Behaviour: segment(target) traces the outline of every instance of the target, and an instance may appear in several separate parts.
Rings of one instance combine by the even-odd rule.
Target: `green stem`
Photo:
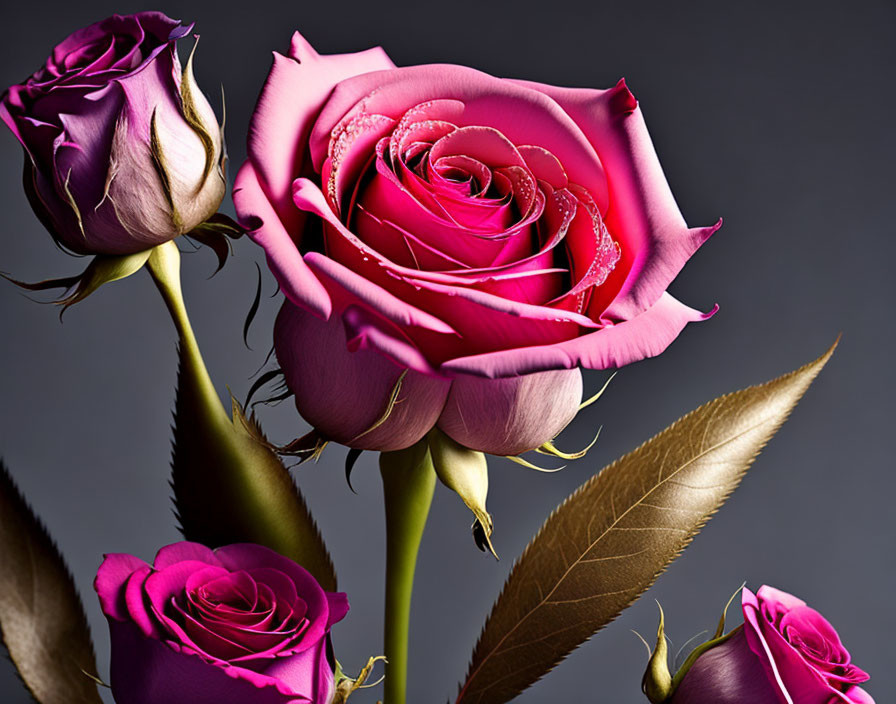
[[[380,467],[383,480],[386,517],[387,560],[386,565],[385,638],[386,673],[384,699],[385,704],[406,704],[408,661],[408,641],[412,590],[417,557],[435,487],[436,477],[426,438],[406,450],[380,453]]]
[[[170,313],[178,334],[181,354],[181,364],[190,368],[182,376],[182,382],[190,383],[193,387],[195,398],[199,400],[204,417],[213,422],[230,425],[230,421],[222,404],[202,358],[198,343],[189,320],[182,292],[180,273],[180,253],[174,241],[170,241],[154,248],[147,262],[147,267]]]

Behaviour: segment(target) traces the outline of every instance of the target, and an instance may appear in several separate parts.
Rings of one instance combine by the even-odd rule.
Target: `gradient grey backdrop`
[[[714,320],[689,327],[665,355],[624,369],[601,402],[581,415],[560,445],[578,448],[603,424],[601,440],[589,456],[556,475],[544,475],[493,459],[490,500],[502,562],[497,564],[476,551],[469,536],[469,516],[456,497],[439,488],[422,548],[413,612],[411,702],[443,702],[454,694],[485,616],[514,559],[550,510],[593,472],[695,406],[721,393],[780,374],[820,354],[841,330],[844,340],[832,362],[727,505],[649,594],[665,606],[670,635],[677,645],[714,622],[724,601],[743,581],[774,584],[806,598],[834,622],[858,664],[874,675],[868,690],[883,704],[895,693],[893,588],[896,577],[893,524],[894,302],[894,47],[896,8],[891,2],[724,3],[712,2],[455,2],[424,6],[409,2],[163,2],[157,9],[196,23],[202,38],[196,65],[201,85],[217,104],[220,82],[226,87],[229,145],[234,165],[243,160],[246,124],[275,49],[284,50],[297,27],[323,52],[353,51],[380,42],[399,65],[443,61],[467,64],[492,73],[568,85],[608,87],[624,76],[639,99],[669,180],[690,225],[726,222],[672,286],[673,293],[695,307],[722,306]],[[175,367],[174,331],[148,277],[143,273],[103,289],[58,322],[55,310],[32,303],[9,284],[0,285],[0,452],[71,563],[94,628],[101,672],[106,672],[109,640],[90,585],[103,551],[128,551],[150,560],[157,547],[177,539],[166,480]],[[384,538],[375,456],[366,454],[355,471],[356,497],[342,480],[343,449],[332,447],[317,466],[301,466],[297,476],[325,533],[353,609],[334,634],[340,658],[350,672],[380,650]],[[265,298],[247,351],[239,336],[254,291],[259,248],[242,240],[225,271],[209,281],[213,260],[208,251],[185,257],[187,302],[213,378],[242,396],[267,349],[278,301]],[[518,701],[523,702],[640,702],[639,683],[646,653],[629,629],[649,633],[656,625],[656,606],[645,598]],[[3,16],[0,86],[24,79],[68,32],[108,14],[146,9],[129,1],[21,2]],[[83,264],[58,253],[31,213],[20,188],[20,148],[4,128],[0,143],[3,226],[0,269],[27,280],[69,274]],[[290,403],[262,413],[265,428],[279,442],[303,431]],[[28,701],[5,662],[0,669],[0,702]],[[358,695],[359,704],[376,701],[376,690]],[[586,381],[594,388],[605,375],[591,372]]]

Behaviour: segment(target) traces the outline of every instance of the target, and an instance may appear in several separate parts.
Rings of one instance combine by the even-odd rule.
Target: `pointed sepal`
[[[672,677],[668,664],[668,647],[664,631],[664,612],[658,602],[660,616],[656,644],[649,660],[647,668],[642,679],[642,690],[652,704],[662,704],[668,700],[672,690]]]
[[[372,687],[379,683],[381,680],[368,684],[368,681],[377,662],[386,662],[385,656],[377,656],[375,657],[370,657],[365,665],[360,672],[357,677],[353,678],[346,676],[338,662],[337,667],[335,681],[335,691],[334,696],[330,704],[344,704],[348,700],[350,696],[360,689]]]
[[[23,289],[30,291],[40,291],[61,288],[66,289],[61,297],[50,302],[62,307],[61,315],[71,306],[85,299],[104,285],[127,277],[139,271],[146,263],[152,253],[151,249],[132,254],[116,256],[110,255],[96,255],[82,273],[74,276],[31,283],[19,281],[4,274],[0,274],[4,278]]]
[[[484,453],[462,446],[437,428],[433,428],[427,436],[434,468],[439,479],[446,487],[456,492],[461,499],[474,515],[473,534],[478,547],[484,551],[488,549],[497,560],[497,555],[490,539],[494,529],[493,520],[486,508],[486,502],[488,490],[488,470],[486,457]]]
[[[726,634],[724,633],[728,609],[745,585],[742,585],[731,597],[724,608],[716,631],[712,638],[700,645],[694,648],[688,656],[685,661],[675,674],[672,680],[672,684],[670,696],[673,694],[697,659],[707,651],[725,642],[735,634],[739,629],[735,629]]]

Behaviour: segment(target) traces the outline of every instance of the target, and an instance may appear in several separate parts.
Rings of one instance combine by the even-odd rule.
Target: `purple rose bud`
[[[159,550],[152,567],[127,554],[107,555],[94,582],[102,608],[109,621],[112,647],[111,685],[116,704],[329,704],[335,692],[335,664],[329,651],[329,628],[345,616],[349,608],[345,594],[325,592],[310,574],[294,562],[262,546],[251,544],[230,545],[214,551],[196,543],[180,542]]]
[[[744,625],[723,642],[700,655],[684,676],[671,699],[671,704],[784,704],[795,702],[809,704],[874,704],[873,698],[857,685],[868,680],[868,675],[853,664],[836,631],[823,616],[792,595],[764,585],[755,595],[745,587],[742,598]]]
[[[155,11],[112,17],[73,33],[54,49],[44,65],[23,83],[10,87],[0,99],[0,116],[25,148],[25,188],[33,209],[58,243],[78,253],[122,255],[148,249],[192,230],[215,213],[226,190],[220,163],[224,152],[220,129],[212,109],[198,87],[192,73],[192,56],[182,72],[176,49],[177,40],[186,36],[192,29]]]

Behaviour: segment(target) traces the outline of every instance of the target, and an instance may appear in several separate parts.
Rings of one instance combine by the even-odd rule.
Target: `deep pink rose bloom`
[[[745,588],[742,597],[744,624],[729,640],[700,656],[684,678],[672,699],[673,704],[874,704],[872,697],[856,684],[869,680],[868,675],[853,664],[836,631],[823,616],[792,595],[764,585],[756,594]]]
[[[233,197],[242,223],[261,247],[287,298],[273,332],[277,355],[300,413],[327,437],[355,447],[390,450],[410,446],[435,425],[464,446],[500,455],[517,454],[551,440],[575,415],[583,393],[580,368],[613,368],[660,353],[688,323],[707,317],[672,298],[665,290],[694,251],[718,228],[688,229],[668,188],[637,103],[623,82],[608,90],[570,89],[497,78],[461,65],[430,65],[396,68],[381,49],[322,57],[296,32],[287,56],[277,54],[250,125],[249,158],[237,176]],[[400,401],[384,424],[362,436],[382,415],[391,391],[405,369]]]
[[[213,111],[189,72],[182,76],[175,42],[189,33],[190,28],[155,11],[125,16],[116,15],[73,33],[54,49],[43,67],[21,84],[10,87],[0,99],[0,116],[25,148],[25,189],[33,209],[58,243],[81,254],[127,254],[147,249],[193,229],[216,212],[225,192],[225,182],[218,168],[223,149],[220,130]]]
[[[344,617],[349,609],[345,593],[325,593],[313,577],[296,563],[262,546],[251,544],[232,545],[213,551],[197,543],[181,542],[160,549],[152,567],[128,554],[107,554],[94,583],[104,612],[109,621],[112,644],[111,689],[118,704],[329,704],[334,692],[334,664],[329,653],[329,628]]]

